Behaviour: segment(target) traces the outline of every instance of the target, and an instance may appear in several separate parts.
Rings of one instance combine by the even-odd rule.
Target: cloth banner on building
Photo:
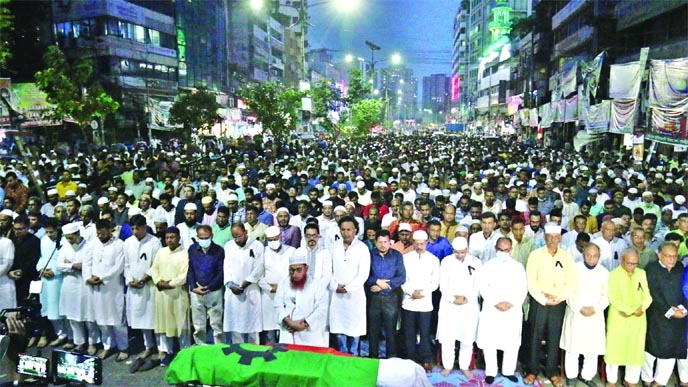
[[[593,134],[603,133],[608,131],[611,113],[611,100],[602,100],[600,104],[588,106],[585,113],[586,119],[585,124],[587,133],[592,135]]]
[[[518,111],[518,115],[520,120],[520,124],[523,126],[529,126],[530,121],[529,120],[529,109],[521,109]]]
[[[551,103],[547,103],[538,107],[538,111],[541,118],[540,125],[541,128],[548,128],[552,126],[553,120],[553,112],[551,108]]]
[[[170,114],[169,111],[174,102],[170,101],[162,101],[152,98],[148,98],[148,109],[150,113],[150,128],[158,130],[166,130],[171,131],[182,126],[180,125],[175,126],[169,123]]]
[[[553,122],[557,122],[559,123],[564,122],[565,113],[566,101],[564,100],[560,100],[558,101],[554,101],[550,104],[552,104],[553,116]]]
[[[641,49],[640,60],[621,64],[611,65],[610,72],[609,97],[615,99],[636,99],[638,95],[643,74],[649,50],[650,49],[646,47]]]
[[[653,108],[668,109],[674,110],[677,112],[684,112],[688,111],[688,58],[681,58],[672,60],[651,60],[649,68],[649,91],[648,96],[649,106]]]
[[[650,109],[651,119],[651,127],[648,135],[648,139],[661,142],[682,145],[688,145],[688,137],[686,133],[686,117],[684,113],[670,110],[655,108]]]
[[[578,97],[579,96],[575,95],[569,98],[564,101],[565,108],[564,113],[564,122],[573,122],[578,120]]]
[[[634,134],[632,140],[633,152],[632,152],[634,160],[637,162],[642,162],[644,155],[644,142],[645,138],[644,134]]]
[[[537,127],[539,119],[538,118],[538,113],[537,108],[531,108],[530,111],[529,118],[530,126],[533,127]]]
[[[576,78],[578,66],[577,63],[573,62],[568,65],[560,74],[561,79],[559,85],[559,90],[561,94],[562,99],[575,92],[576,92]]]
[[[603,51],[590,61],[583,61],[580,63],[584,92],[586,97],[592,96],[595,97],[597,92],[601,70],[605,55],[605,51]]]
[[[611,116],[609,130],[610,133],[625,134],[633,133],[636,120],[636,111],[637,103],[635,99],[630,100],[613,100],[611,103]]]

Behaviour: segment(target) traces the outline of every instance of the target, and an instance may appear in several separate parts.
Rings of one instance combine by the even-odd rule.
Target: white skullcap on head
[[[356,184],[357,188],[364,188],[365,186],[365,182],[361,181],[358,181]]]
[[[77,232],[79,232],[80,228],[79,228],[82,222],[73,222],[65,225],[61,228],[64,235],[68,235],[73,234]]]
[[[97,202],[98,205],[103,205],[109,203],[109,202],[108,198],[104,197],[100,197]]]
[[[212,197],[208,196],[204,196],[201,200],[201,203],[204,204],[211,204],[213,200]]]
[[[128,216],[131,217],[135,215],[137,215],[141,214],[141,210],[137,207],[129,207],[128,212]]]
[[[285,207],[281,207],[277,209],[275,213],[276,215],[282,212],[289,214],[289,212],[287,208]]]
[[[290,257],[289,260],[289,265],[294,265],[301,264],[308,265],[308,258],[304,255],[300,253],[299,254],[295,254]]]
[[[398,231],[406,231],[411,232],[412,230],[412,228],[410,224],[408,223],[400,223],[399,228],[398,226]]]
[[[268,238],[276,237],[280,235],[280,231],[279,227],[275,226],[270,226],[265,229],[265,236]]]
[[[638,189],[634,187],[632,187],[628,189],[628,192],[632,194],[636,194],[638,193]]]
[[[558,225],[554,223],[549,223],[544,226],[545,234],[561,234],[562,228]]]
[[[342,205],[335,207],[333,211],[334,212],[340,211],[347,212],[348,212],[345,206],[340,206]]]
[[[186,203],[184,206],[183,210],[186,211],[196,211],[197,209],[197,207],[195,203]]]
[[[65,193],[65,196],[76,196],[76,195],[75,191],[71,190],[67,190]]]
[[[230,201],[238,201],[238,196],[235,194],[229,194],[227,198],[228,203]]]
[[[323,207],[328,206],[332,207],[333,206],[333,202],[329,200],[327,200],[322,203],[322,205]]]
[[[460,225],[456,227],[455,232],[467,232],[470,230],[464,225]]]
[[[82,196],[81,200],[82,204],[84,202],[91,201],[92,199],[91,195],[87,194],[86,194]]]
[[[58,191],[55,189],[51,189],[47,191],[47,195],[50,196],[54,195],[58,195]]]
[[[463,250],[467,249],[468,245],[466,238],[462,237],[456,237],[452,242],[452,248],[455,250]]]
[[[686,202],[686,198],[682,195],[678,195],[674,197],[675,204],[676,203],[682,205]]]
[[[266,184],[265,188],[268,189],[268,188],[275,189],[275,185],[273,183],[270,183]]]
[[[426,231],[422,230],[418,230],[414,232],[412,238],[414,240],[426,240],[428,239],[428,235]]]

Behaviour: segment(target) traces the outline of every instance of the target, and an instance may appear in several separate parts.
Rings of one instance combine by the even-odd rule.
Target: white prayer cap
[[[112,186],[108,188],[108,191],[116,192],[119,190],[116,187]]]
[[[131,190],[125,190],[124,194],[129,197],[130,197],[134,196],[134,192]]]
[[[611,221],[616,225],[625,225],[625,223],[623,219],[621,218],[612,218]]]
[[[141,214],[141,210],[137,207],[129,207],[128,212],[128,217],[132,217],[132,216]]]
[[[233,201],[238,201],[238,197],[237,195],[232,193],[228,195],[227,200],[228,202]]]
[[[154,223],[168,223],[168,222],[167,218],[163,215],[164,216],[158,216],[155,218],[154,219]]]
[[[91,195],[87,194],[86,194],[81,197],[81,201],[82,203],[91,201],[92,199]]]
[[[431,191],[429,187],[424,187],[421,189],[421,193],[424,194],[430,194]]]
[[[53,188],[54,189],[50,189],[47,191],[47,195],[50,196],[54,195],[58,195],[58,191],[57,190]]]
[[[561,226],[558,225],[554,223],[549,223],[544,226],[545,234],[561,234]]]
[[[80,231],[80,226],[82,222],[73,222],[65,225],[61,228],[64,235],[68,235],[73,234]]]
[[[411,232],[412,230],[412,228],[410,224],[408,223],[400,223],[399,228],[398,226],[398,231],[406,231]]]
[[[308,258],[304,255],[300,253],[299,254],[295,254],[290,257],[289,260],[289,265],[296,265],[303,264],[307,265],[308,263]]]
[[[276,188],[274,184],[273,183],[270,183],[266,184],[265,188],[268,189],[274,189]]]
[[[289,214],[289,210],[285,207],[281,207],[277,209],[275,213],[276,215],[282,212]]]
[[[265,232],[265,236],[268,238],[276,237],[280,235],[280,231],[279,227],[275,226],[270,226],[266,228]]]
[[[421,241],[426,240],[428,239],[428,235],[426,231],[422,230],[418,230],[413,233],[412,239]]]
[[[88,188],[86,184],[84,183],[79,183],[78,186],[79,188],[83,188],[87,189]]]
[[[328,206],[331,207],[333,206],[333,202],[329,200],[327,200],[323,202],[322,205],[324,207]]]
[[[65,193],[65,196],[76,196],[76,195],[75,191],[71,190],[67,190]]]
[[[186,203],[183,209],[185,211],[196,211],[197,209],[197,207],[195,203]]]
[[[109,202],[108,198],[104,197],[100,197],[97,202],[98,205],[103,205],[109,203]]]
[[[635,194],[639,193],[638,192],[638,189],[634,187],[632,187],[628,189],[628,193]]]
[[[379,186],[385,188],[387,187],[387,183],[383,182],[381,182],[380,181]]]
[[[211,196],[205,196],[201,199],[201,203],[204,204],[211,204],[213,200]]]
[[[458,183],[456,179],[452,179],[449,181],[449,185],[457,185]]]
[[[6,216],[14,218],[14,214],[15,214],[12,210],[6,209],[2,209],[4,210],[0,211],[0,215]]]
[[[357,188],[364,188],[365,186],[365,182],[361,181],[358,181],[356,184]]]
[[[145,182],[148,183],[153,183],[156,181],[151,177],[149,177],[145,179]]]
[[[335,207],[333,211],[335,213],[339,211],[348,212],[346,208],[346,207],[340,205],[340,206]]]
[[[466,238],[462,237],[456,237],[452,242],[452,248],[455,250],[463,250],[467,249],[468,245]]]
[[[469,232],[468,227],[467,227],[464,225],[458,225],[455,230],[455,234],[457,232]]]
[[[686,202],[686,198],[682,195],[678,195],[674,197],[675,204],[682,205]]]
[[[644,191],[642,195],[643,197],[648,196],[653,196],[653,192],[651,191]]]

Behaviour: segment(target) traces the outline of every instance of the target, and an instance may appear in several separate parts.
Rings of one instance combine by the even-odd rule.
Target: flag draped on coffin
[[[688,110],[688,57],[670,60],[651,60],[649,70],[648,104],[651,110],[651,128],[648,138],[661,141],[665,140],[680,144],[688,144],[686,133],[686,120],[685,115]]]

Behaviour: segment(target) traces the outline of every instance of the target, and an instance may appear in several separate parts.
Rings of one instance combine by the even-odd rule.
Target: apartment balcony
[[[576,32],[557,43],[555,43],[553,52],[552,57],[553,61],[569,52],[574,50],[579,47],[585,44],[592,39],[593,35],[595,31],[594,27],[586,25],[580,29]]]
[[[661,14],[686,5],[686,0],[662,0],[660,1],[619,1],[616,6],[615,11],[615,15],[617,19],[617,30],[621,31],[646,21]]]
[[[558,12],[552,17],[552,30],[555,30],[565,22],[571,17],[581,10],[590,0],[570,0],[567,5]],[[630,3],[637,3],[635,2],[627,2]]]

